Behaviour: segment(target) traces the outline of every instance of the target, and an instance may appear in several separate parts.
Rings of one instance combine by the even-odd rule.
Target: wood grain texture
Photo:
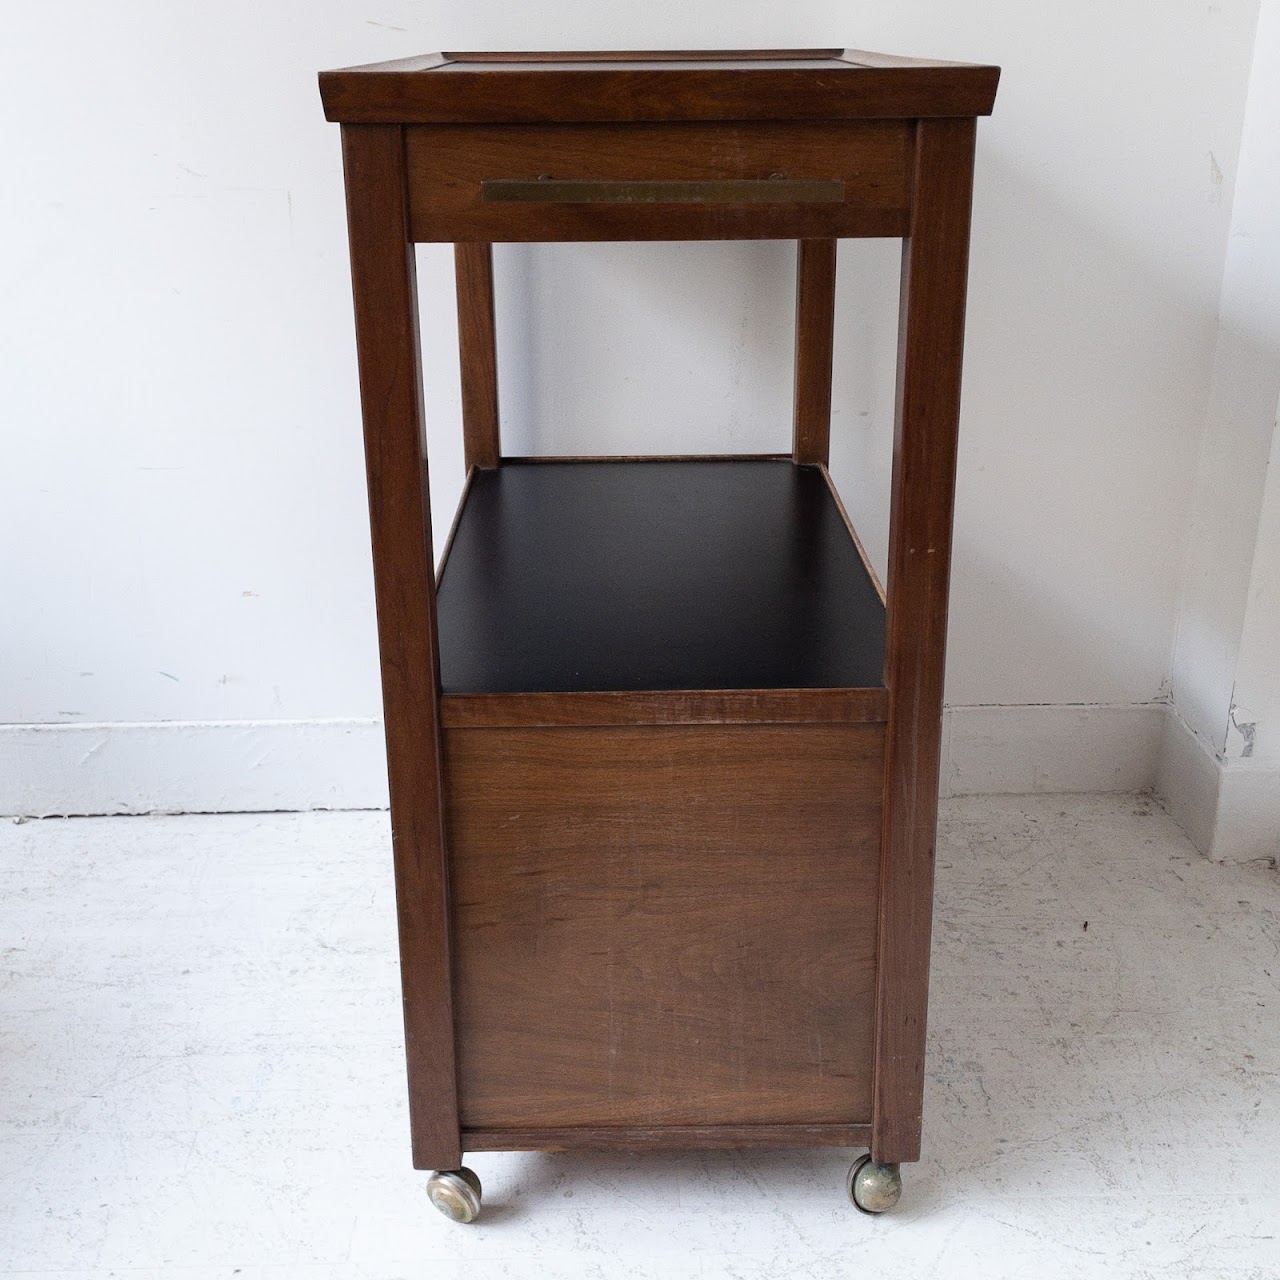
[[[734,1149],[772,1149],[864,1146],[870,1141],[870,1125],[819,1124],[815,1125],[749,1125],[626,1127],[622,1126],[507,1129],[464,1129],[462,1136],[465,1151],[508,1151],[525,1150],[568,1151]]]
[[[423,418],[414,255],[408,231],[402,131],[394,126],[357,126],[343,129],[343,149],[361,397],[362,401],[386,734],[414,1162],[418,1168],[455,1168],[460,1161],[451,990],[448,901],[442,797],[434,572]]]
[[[441,702],[442,725],[447,728],[548,727],[683,724],[851,723],[882,722],[887,717],[888,695],[884,688],[859,689],[734,690],[488,694],[445,694]]]
[[[882,1162],[918,1160],[920,1142],[944,667],[975,129],[973,119],[919,123],[911,235],[903,249],[898,380],[888,566],[886,674],[890,697],[880,931],[873,1155]]]
[[[466,1129],[867,1123],[870,1115],[875,923],[882,797],[883,729],[878,725],[716,726],[445,731],[446,781],[451,847],[461,1117]]]
[[[904,234],[907,224],[912,127],[903,121],[835,121],[822,123],[686,123],[668,126],[587,124],[474,126],[424,125],[406,130],[413,237],[420,241],[533,241],[544,240],[785,238]],[[776,174],[789,179],[843,180],[844,200],[835,203],[645,204],[494,203],[483,198],[486,180],[692,181],[769,179]]]
[[[492,257],[492,245],[485,243],[458,243],[455,250],[462,413],[466,467],[494,468],[500,462],[500,429]]]
[[[799,240],[797,255],[793,440],[793,458],[796,463],[825,465],[828,461],[832,385],[837,245],[835,239]]]
[[[712,120],[867,120],[974,116],[990,114],[1000,73],[997,67],[893,58],[852,50],[770,50],[737,52],[610,53],[591,55],[507,55],[455,53],[321,72],[320,89],[327,119],[348,122],[670,122]]]

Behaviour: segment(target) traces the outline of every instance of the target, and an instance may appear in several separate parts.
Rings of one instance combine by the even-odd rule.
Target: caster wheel
[[[870,1214],[881,1214],[896,1205],[901,1195],[902,1185],[899,1164],[881,1164],[874,1162],[869,1154],[856,1161],[850,1169],[847,1180],[848,1193],[855,1207],[862,1212]]]
[[[427,1194],[433,1206],[452,1221],[463,1223],[473,1222],[480,1212],[482,1192],[481,1182],[473,1171],[465,1167],[452,1171],[441,1171],[433,1173],[427,1182]]]

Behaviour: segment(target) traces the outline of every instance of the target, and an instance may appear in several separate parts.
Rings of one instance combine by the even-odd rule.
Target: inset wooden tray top
[[[437,591],[441,681],[444,694],[692,689],[862,688],[883,686],[884,605],[820,467],[798,467],[789,459],[515,462],[473,474]]]
[[[351,123],[425,123],[859,119],[961,117],[990,114],[999,76],[997,67],[906,58],[850,49],[832,48],[803,50],[525,53],[448,52],[323,72],[319,81],[327,119]]]

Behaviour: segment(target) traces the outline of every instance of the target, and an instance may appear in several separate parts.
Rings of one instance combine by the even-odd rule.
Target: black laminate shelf
[[[820,470],[783,460],[718,460],[509,462],[494,470],[474,471],[439,585],[438,610],[442,688],[445,694],[693,689],[862,688],[883,686],[884,608]]]

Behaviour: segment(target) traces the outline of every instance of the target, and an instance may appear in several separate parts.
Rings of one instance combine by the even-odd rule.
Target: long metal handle
[[[691,181],[637,180],[488,179],[481,182],[482,201],[524,203],[677,203],[681,204],[800,203],[828,203],[844,201],[844,181],[835,179],[793,179],[774,177],[763,179],[735,179]]]

